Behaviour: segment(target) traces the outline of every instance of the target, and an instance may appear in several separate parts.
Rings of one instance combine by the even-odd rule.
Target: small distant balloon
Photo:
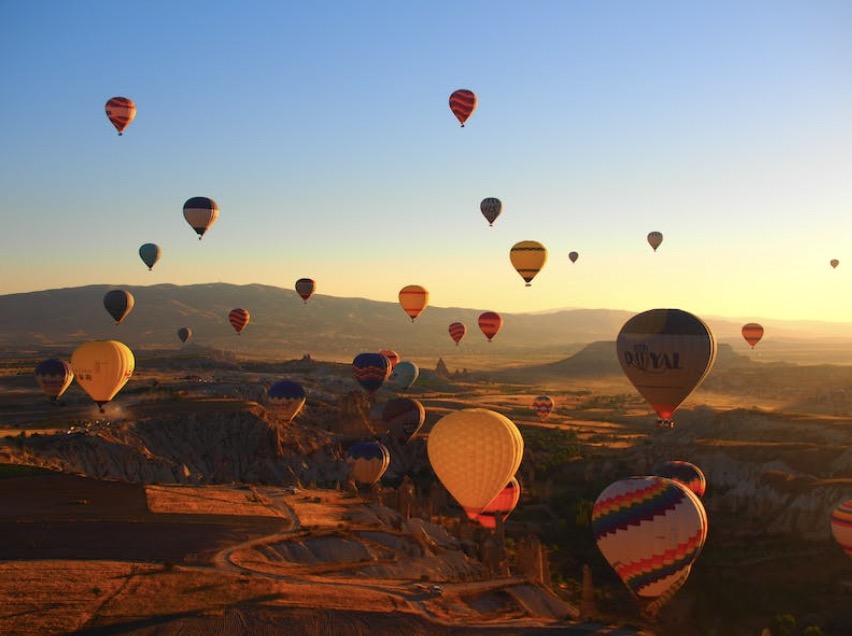
[[[54,359],[48,359],[38,363],[35,369],[35,374],[37,382],[44,393],[53,401],[58,400],[70,385],[73,380],[74,375],[70,364],[62,360]]]
[[[460,89],[453,92],[449,99],[449,105],[451,110],[458,120],[463,128],[465,123],[476,107],[478,102],[477,97],[471,90],[464,89]]]
[[[653,231],[648,234],[647,239],[648,243],[649,243],[655,252],[659,246],[660,246],[663,240],[663,234],[657,231]]]
[[[359,483],[369,485],[378,482],[389,466],[390,460],[390,451],[382,444],[375,441],[363,441],[353,445],[346,451],[346,461],[350,468],[350,475]]]
[[[520,499],[521,491],[520,485],[516,477],[513,477],[504,489],[488,504],[476,518],[477,522],[483,527],[491,529],[496,528],[498,518],[504,521],[516,507]]]
[[[415,436],[422,426],[425,420],[425,409],[421,402],[415,399],[403,397],[396,397],[388,401],[380,412],[381,426],[401,444],[406,444],[411,438]]]
[[[751,322],[744,325],[741,330],[742,335],[752,349],[762,338],[764,334],[764,328],[758,323]]]
[[[134,102],[130,99],[126,97],[113,97],[106,102],[105,109],[106,114],[110,121],[117,130],[119,135],[123,135],[124,130],[126,129],[136,116],[136,107]]]
[[[186,343],[188,339],[192,337],[192,332],[190,328],[186,327],[182,327],[177,330],[177,334],[182,343]]]
[[[569,259],[572,263],[576,263],[576,260],[577,262],[579,256],[578,252],[574,251],[570,252],[569,253]]]
[[[213,199],[206,197],[192,197],[186,201],[183,207],[183,212],[185,219],[198,235],[199,241],[216,221],[219,215],[219,208],[217,204]]]
[[[837,259],[831,259],[830,264],[832,268],[836,268],[839,264],[839,260]]]
[[[706,491],[706,479],[704,474],[699,467],[690,462],[679,460],[673,460],[664,463],[654,469],[653,474],[662,477],[672,479],[685,486],[701,499]]]
[[[465,335],[467,330],[466,325],[462,322],[454,322],[449,325],[448,331],[450,336],[457,346],[461,340]]]
[[[133,308],[135,303],[134,297],[129,291],[123,290],[110,290],[105,295],[103,299],[103,303],[106,309],[115,321],[116,326],[121,324]]]
[[[419,376],[419,366],[415,363],[410,361],[402,360],[394,366],[388,380],[391,385],[401,391],[406,391],[415,383]]]
[[[392,369],[399,363],[400,359],[400,355],[395,350],[380,350],[379,353],[387,357]]]
[[[303,407],[306,401],[306,394],[304,389],[299,383],[288,380],[282,380],[273,384],[267,391],[267,400],[270,409],[278,415],[285,422],[289,423],[296,417]]]
[[[481,314],[478,319],[478,326],[489,342],[498,334],[502,327],[503,323],[502,317],[496,312],[490,311],[486,311]]]
[[[531,282],[543,267],[547,259],[547,251],[544,245],[536,241],[527,240],[516,243],[510,250],[510,259],[511,263],[518,273],[523,279],[527,286],[531,286]]]
[[[377,391],[384,383],[391,373],[391,366],[389,360],[383,355],[379,353],[367,353],[359,353],[353,360],[353,372],[356,380],[367,393],[371,395]]]
[[[239,308],[230,310],[228,318],[230,323],[238,335],[240,335],[242,330],[250,323],[250,314],[247,309]]]
[[[151,243],[146,243],[139,247],[139,255],[142,260],[150,271],[159,260],[161,256],[161,250],[158,245]]]
[[[303,300],[306,303],[316,289],[316,284],[314,280],[309,278],[299,278],[295,284],[295,290]]]
[[[400,290],[399,295],[399,302],[403,309],[410,316],[412,323],[423,312],[428,305],[429,301],[429,292],[423,287],[419,285],[407,285]]]
[[[533,409],[538,418],[542,421],[546,420],[554,408],[554,401],[550,396],[542,395],[535,398],[533,402]]]
[[[502,209],[502,203],[500,199],[493,197],[487,197],[482,200],[480,204],[480,209],[482,214],[488,222],[492,227],[494,222],[501,213]]]
[[[832,510],[830,518],[830,526],[833,537],[846,554],[852,557],[852,499],[847,499],[837,504]]]

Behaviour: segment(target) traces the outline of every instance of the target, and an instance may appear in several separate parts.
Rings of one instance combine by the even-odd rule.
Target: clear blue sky
[[[315,278],[319,293],[393,301],[404,284],[428,287],[432,304],[522,312],[572,307],[640,310],[676,306],[701,315],[852,321],[852,2],[845,0],[454,2],[140,2],[0,0],[0,294],[92,284],[264,283],[292,289],[297,277]],[[526,238],[546,244],[550,260],[528,289],[509,263],[509,247]],[[200,242],[182,217],[182,202],[193,196],[212,196],[222,209],[219,221]],[[117,94],[134,99],[139,114],[121,138],[104,115],[104,102]],[[462,129],[448,108],[448,96],[459,87],[476,91],[480,105]],[[499,196],[505,208],[492,229],[481,215],[479,201]],[[138,257],[139,245],[157,242],[165,254],[150,273]],[[644,239],[650,230],[662,231],[665,241],[655,254]],[[573,266],[566,255],[574,249],[581,255]]]

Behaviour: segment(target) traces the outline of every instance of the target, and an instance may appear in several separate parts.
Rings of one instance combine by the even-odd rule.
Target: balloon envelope
[[[569,258],[573,264],[577,262],[579,256],[578,252],[574,251],[570,252],[569,253]]]
[[[518,273],[524,280],[527,286],[531,286],[531,282],[545,264],[547,259],[547,251],[543,244],[536,241],[528,241],[517,242],[510,250],[510,259],[511,263]]]
[[[655,252],[659,246],[660,246],[663,240],[663,234],[657,231],[651,231],[647,236],[647,241],[652,247]]]
[[[416,381],[419,376],[419,365],[410,361],[401,361],[394,366],[388,380],[394,387],[400,390],[408,390]]]
[[[836,268],[839,264],[839,260],[837,259],[831,259],[830,264],[832,268]]]
[[[535,398],[533,402],[533,409],[535,413],[541,421],[545,421],[552,411],[554,407],[554,402],[550,396],[542,395]]]
[[[73,372],[69,363],[58,359],[48,359],[38,363],[35,369],[35,374],[37,382],[44,393],[52,400],[57,400],[65,391],[71,383],[73,379]]]
[[[121,136],[125,130],[136,116],[136,108],[135,104],[131,99],[119,96],[111,98],[106,102],[105,111],[107,116],[118,132]]]
[[[752,348],[760,341],[764,333],[764,329],[760,324],[751,322],[744,325],[741,330],[742,336]]]
[[[428,436],[427,452],[430,463],[439,480],[462,507],[469,518],[475,520],[505,486],[517,471],[523,455],[524,443],[520,431],[510,419],[494,411],[480,408],[471,408],[453,412],[440,419],[434,426]]]
[[[135,359],[131,350],[123,343],[113,340],[100,340],[85,343],[77,347],[72,354],[70,363],[76,381],[83,389],[101,408],[115,396],[128,381],[135,369]]]
[[[705,476],[698,466],[690,462],[678,460],[673,460],[664,463],[654,469],[653,474],[657,476],[669,478],[685,486],[697,496],[700,498],[704,495],[706,488],[706,480]]]
[[[681,585],[702,548],[707,534],[707,516],[699,499],[687,488],[672,480],[656,476],[622,479],[605,488],[594,503],[592,513],[592,531],[598,548],[631,592],[638,598],[651,599],[665,596],[673,587]]]
[[[627,321],[619,332],[616,343],[618,358],[624,373],[637,390],[655,410],[663,422],[670,423],[673,413],[684,400],[699,386],[711,369],[716,357],[716,340],[709,328],[704,322],[694,315],[679,309],[652,309],[636,315]]]
[[[186,201],[183,207],[183,212],[185,219],[195,231],[198,235],[200,240],[216,221],[219,215],[219,208],[217,204],[213,199],[206,197],[192,197]]]
[[[497,312],[487,311],[481,314],[478,319],[478,324],[481,331],[485,335],[489,342],[491,342],[493,337],[497,335],[501,329],[503,324],[503,319]]]
[[[402,288],[399,293],[399,302],[403,309],[410,317],[413,322],[423,311],[428,306],[429,300],[429,292],[423,287],[419,285],[409,285]]]
[[[457,346],[466,333],[466,325],[461,322],[454,322],[449,325],[448,331],[450,336]]]
[[[346,460],[350,468],[351,476],[359,483],[368,485],[379,481],[390,463],[390,453],[384,445],[375,441],[366,441],[353,444],[346,453]]]
[[[480,210],[482,214],[488,222],[489,226],[493,226],[493,222],[498,218],[502,210],[502,203],[499,198],[491,197],[487,197],[482,200],[480,204]]]
[[[391,366],[389,360],[383,355],[379,353],[361,353],[354,358],[352,363],[354,376],[358,382],[367,393],[371,395],[380,388],[391,373]]]
[[[105,295],[103,299],[103,303],[106,309],[115,321],[116,325],[121,324],[133,308],[135,301],[133,295],[129,292],[125,290],[110,290]]]
[[[463,128],[466,121],[475,109],[478,101],[476,95],[471,91],[467,89],[460,89],[453,92],[449,99],[449,105],[451,110]]]
[[[250,321],[250,314],[246,309],[240,308],[234,308],[229,313],[229,321],[239,336],[241,332],[247,325]]]
[[[834,538],[847,555],[852,556],[852,498],[841,502],[835,506],[831,513],[830,521],[831,531]]]
[[[379,352],[387,358],[391,365],[391,370],[399,363],[400,359],[400,355],[396,351],[392,350],[382,350]]]
[[[271,410],[272,410],[287,423],[296,417],[303,407],[306,400],[306,394],[303,387],[297,382],[286,380],[282,380],[273,384],[267,391],[267,402]]]
[[[146,243],[139,247],[139,253],[140,257],[145,264],[151,270],[161,257],[161,250],[158,245],[151,243]]]
[[[315,291],[316,285],[314,280],[309,278],[301,278],[296,281],[295,286],[296,291],[305,303]]]
[[[486,507],[482,511],[476,518],[477,522],[482,526],[489,529],[496,528],[498,518],[505,520],[516,507],[519,501],[521,493],[521,487],[516,477],[512,477],[510,481]]]
[[[180,340],[184,343],[191,337],[192,333],[190,328],[186,327],[182,327],[177,330],[177,334]]]
[[[425,420],[425,408],[418,400],[404,397],[396,397],[387,402],[381,412],[381,420],[383,429],[402,444],[407,443],[421,428]]]

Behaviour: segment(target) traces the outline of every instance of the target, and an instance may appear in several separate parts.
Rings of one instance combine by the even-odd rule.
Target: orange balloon
[[[240,308],[235,308],[229,312],[229,321],[239,336],[241,332],[250,321],[250,315],[247,310]]]
[[[764,333],[764,329],[759,323],[747,323],[742,328],[742,336],[752,348],[760,341]]]
[[[503,318],[496,312],[488,311],[483,313],[479,316],[478,323],[480,329],[487,338],[490,343],[493,337],[501,330],[503,323]]]
[[[465,89],[460,89],[453,92],[450,97],[449,102],[450,108],[463,128],[466,121],[475,109],[477,105],[477,97],[472,91]]]
[[[399,293],[399,302],[403,309],[410,317],[413,323],[429,304],[429,292],[423,287],[419,285],[409,285],[402,288]]]

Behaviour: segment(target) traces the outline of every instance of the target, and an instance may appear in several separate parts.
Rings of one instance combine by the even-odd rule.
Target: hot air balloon
[[[161,256],[161,250],[158,245],[151,243],[146,243],[139,247],[139,255],[142,260],[148,267],[150,272]]]
[[[542,268],[546,262],[547,256],[547,250],[540,242],[527,240],[516,243],[510,250],[510,259],[511,263],[518,273],[524,280],[527,286],[531,286],[531,282]]]
[[[516,477],[512,477],[510,481],[486,507],[482,511],[476,518],[477,522],[483,527],[491,529],[496,528],[497,524],[497,519],[505,520],[516,507],[519,501],[521,493],[521,487]]]
[[[48,359],[40,362],[36,365],[35,372],[36,379],[43,392],[53,401],[58,400],[72,382],[74,376],[70,364],[64,361],[56,359]]]
[[[543,421],[547,419],[554,407],[554,402],[550,396],[542,395],[535,398],[533,402],[533,410],[540,420]]]
[[[120,136],[123,132],[136,116],[136,107],[134,103],[131,99],[124,97],[113,97],[107,101],[105,107],[106,115],[117,130]]]
[[[645,610],[653,614],[682,585],[704,544],[707,533],[707,517],[700,500],[687,488],[672,480],[657,476],[646,476],[620,480],[607,487],[594,502],[592,513],[592,531],[600,551],[635,597],[645,605]]]
[[[837,259],[831,259],[830,264],[832,268],[836,268],[839,264],[839,260]]]
[[[410,317],[413,323],[429,304],[429,292],[423,287],[419,285],[407,285],[400,290],[399,295],[399,302],[403,309]]]
[[[568,256],[572,263],[576,263],[576,260],[577,262],[579,256],[578,252],[574,251],[570,251]]]
[[[705,476],[698,466],[687,461],[673,460],[664,463],[654,469],[653,474],[657,476],[669,478],[685,486],[700,498],[704,495],[706,488],[706,480]]]
[[[487,342],[491,342],[493,337],[497,335],[501,329],[503,324],[503,318],[496,312],[490,311],[486,311],[479,316],[478,321],[479,328],[489,341]]]
[[[466,333],[466,325],[461,322],[454,322],[449,325],[448,331],[450,336],[457,346]]]
[[[831,513],[830,522],[831,531],[834,538],[847,555],[852,556],[852,499],[847,499],[837,504],[833,509]]]
[[[295,286],[296,291],[306,304],[311,295],[314,293],[316,287],[315,280],[308,278],[301,278],[296,281]]]
[[[353,445],[347,450],[346,461],[350,468],[350,474],[359,483],[369,485],[379,481],[390,463],[390,453],[384,445],[375,441],[363,441]]]
[[[516,473],[523,455],[524,443],[520,432],[513,422],[502,414],[483,408],[470,408],[453,412],[440,419],[433,427],[428,437],[427,452],[430,463],[436,475],[446,489],[462,507],[472,521],[485,509]]]
[[[103,405],[111,400],[125,385],[133,373],[135,366],[135,359],[131,350],[123,343],[113,340],[99,340],[85,343],[77,347],[72,354],[70,363],[76,381],[83,389],[98,405],[103,413]]]
[[[242,330],[245,328],[250,321],[250,314],[246,309],[240,308],[230,310],[228,318],[230,323],[238,335],[240,335]]]
[[[451,110],[458,120],[463,128],[466,121],[475,109],[477,105],[477,97],[472,91],[465,89],[460,89],[453,92],[449,99],[449,105]]]
[[[115,321],[116,325],[120,325],[133,308],[135,301],[133,295],[129,292],[125,290],[110,290],[105,295],[103,299],[103,303],[106,309]]]
[[[287,380],[280,380],[268,388],[266,396],[269,407],[284,421],[289,423],[298,415],[305,403],[306,399],[306,394],[303,387],[296,382]]]
[[[180,340],[184,343],[191,337],[192,333],[190,328],[186,327],[182,327],[177,330],[177,334]]]
[[[741,330],[743,337],[751,347],[753,349],[756,344],[760,341],[764,333],[764,329],[760,324],[751,322],[744,325]]]
[[[712,367],[716,354],[716,340],[709,328],[701,319],[685,311],[677,309],[653,309],[638,314],[627,321],[618,334],[616,345],[619,361],[626,376],[638,391],[656,411],[662,424],[673,426],[671,419],[675,410],[701,383]]]
[[[386,357],[379,353],[360,353],[354,359],[352,364],[355,378],[366,392],[371,395],[381,387],[390,374],[391,370],[390,363]]]
[[[480,209],[482,214],[489,223],[489,226],[493,226],[493,223],[501,213],[502,209],[502,203],[500,199],[493,197],[487,197],[482,200],[480,204]]]
[[[397,397],[388,401],[382,410],[380,418],[384,429],[401,444],[407,443],[421,428],[425,420],[425,409],[419,401],[411,398]]]
[[[200,240],[216,221],[219,215],[219,208],[217,204],[213,199],[206,197],[192,197],[186,201],[183,207],[183,213],[186,220],[198,235]]]
[[[410,361],[400,361],[393,369],[387,381],[397,389],[403,391],[407,390],[412,386],[419,376],[419,368],[417,364]]]
[[[651,231],[647,236],[647,241],[652,247],[655,252],[663,240],[663,234],[657,231]]]
[[[380,353],[387,358],[391,365],[391,371],[400,360],[400,355],[396,351],[392,350],[380,350],[379,354]]]

